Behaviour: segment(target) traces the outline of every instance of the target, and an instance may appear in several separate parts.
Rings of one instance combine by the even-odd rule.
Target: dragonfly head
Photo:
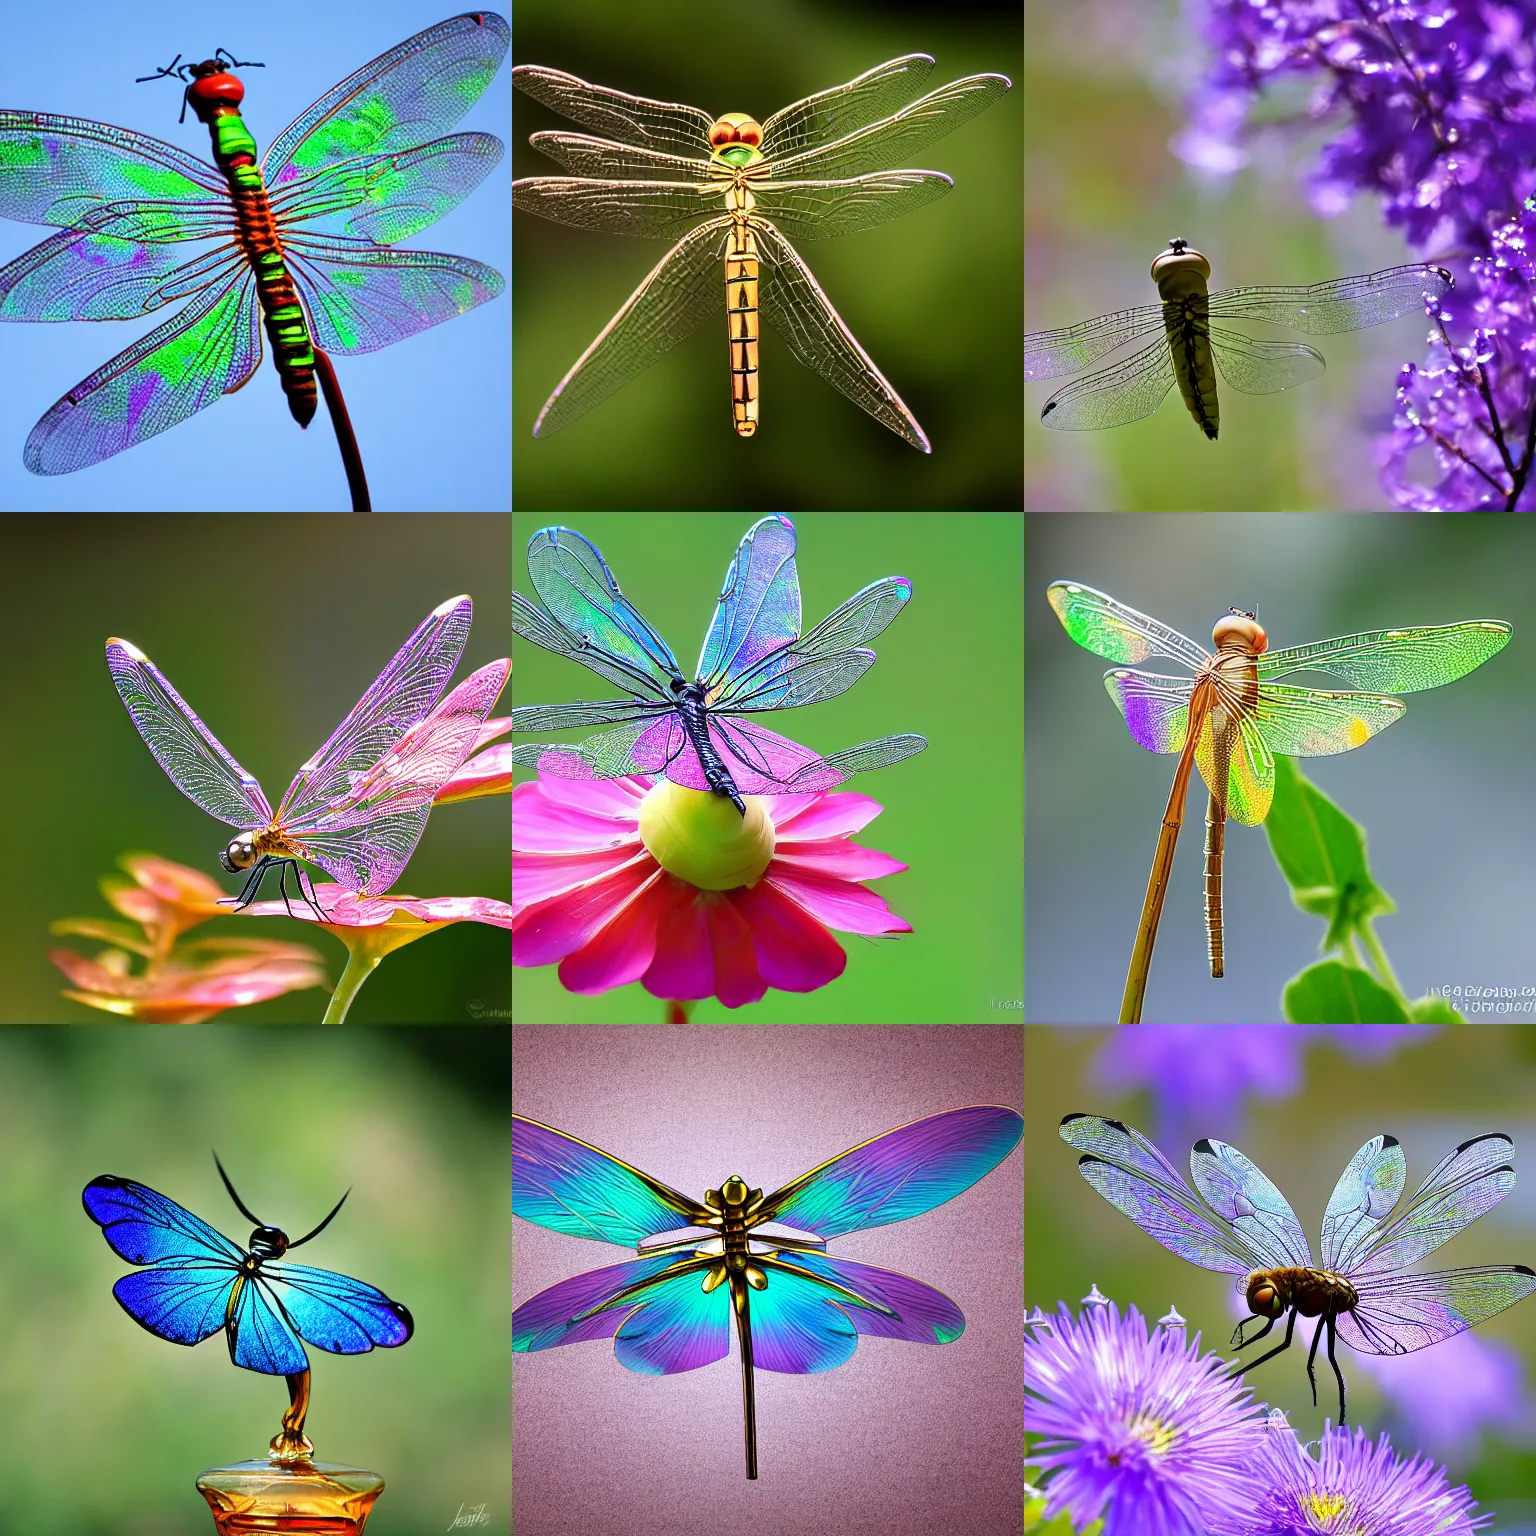
[[[710,129],[709,138],[714,158],[737,168],[745,168],[761,161],[763,157],[760,151],[763,134],[762,126],[749,115],[741,113],[728,113],[717,119]]]
[[[1263,654],[1267,648],[1267,635],[1262,626],[1257,623],[1255,613],[1232,609],[1216,622],[1212,632],[1213,643],[1219,649],[1238,649],[1255,656]]]
[[[261,1259],[280,1258],[290,1246],[289,1240],[285,1232],[275,1227],[259,1226],[252,1233],[247,1246],[251,1254]]]
[[[720,1198],[725,1205],[731,1207],[739,1207],[745,1204],[750,1192],[747,1183],[739,1176],[733,1175],[724,1182],[719,1191]]]
[[[1203,254],[1188,247],[1187,241],[1174,238],[1167,249],[1155,258],[1151,266],[1151,275],[1164,299],[1175,298],[1187,292],[1205,292],[1205,282],[1210,276],[1210,263]]]
[[[1246,1290],[1247,1303],[1252,1313],[1272,1319],[1279,1318],[1288,1310],[1289,1303],[1273,1275],[1262,1272],[1252,1276]]]
[[[250,868],[256,860],[257,856],[252,833],[246,832],[231,841],[219,854],[220,863],[227,873],[234,873]]]

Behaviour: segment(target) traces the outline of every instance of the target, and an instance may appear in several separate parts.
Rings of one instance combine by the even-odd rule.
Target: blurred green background
[[[1415,1269],[1429,1271],[1479,1264],[1531,1264],[1536,1257],[1536,1175],[1529,1161],[1536,1138],[1536,1034],[1524,1028],[1438,1030],[1382,1061],[1360,1061],[1320,1042],[1305,1052],[1305,1068],[1294,1092],[1275,1102],[1252,1102],[1239,1113],[1192,1115],[1187,1139],[1158,1148],[1187,1179],[1190,1140],[1201,1135],[1228,1140],[1280,1187],[1317,1253],[1321,1218],[1334,1184],[1356,1150],[1378,1132],[1397,1136],[1408,1160],[1407,1192],[1416,1190],[1435,1164],[1464,1139],[1495,1130],[1513,1137],[1518,1183],[1506,1199]],[[1123,1309],[1133,1304],[1149,1322],[1164,1316],[1171,1302],[1203,1338],[1202,1350],[1235,1359],[1226,1342],[1245,1309],[1229,1276],[1200,1269],[1162,1248],[1085,1184],[1077,1169],[1078,1154],[1057,1136],[1064,1115],[1080,1111],[1121,1119],[1157,1142],[1157,1115],[1145,1091],[1129,1095],[1094,1086],[1091,1063],[1109,1040],[1106,1031],[1026,1029],[1026,1304],[1053,1312],[1063,1299],[1075,1312],[1093,1284]],[[1528,1427],[1513,1439],[1486,1438],[1478,1451],[1448,1458],[1452,1476],[1498,1510],[1500,1532],[1527,1531],[1517,1518],[1536,1516],[1536,1458]],[[1321,1434],[1324,1418],[1337,1421],[1337,1386],[1320,1349],[1317,1365],[1320,1407],[1313,1407],[1304,1364],[1313,1325],[1301,1319],[1291,1349],[1246,1378],[1258,1400],[1283,1409],[1304,1441]],[[1416,1445],[1391,1423],[1389,1405],[1356,1352],[1341,1343],[1335,1351],[1347,1385],[1348,1420],[1372,1436],[1391,1425],[1394,1445],[1406,1458]],[[1529,1402],[1534,1384],[1528,1367],[1536,1341],[1536,1301],[1526,1300],[1475,1328],[1473,1337],[1513,1348],[1525,1364],[1523,1396]],[[1452,1342],[1400,1362],[1410,1371]],[[1387,1358],[1377,1365],[1383,1376],[1398,1362]]]
[[[1184,237],[1212,263],[1211,287],[1308,284],[1419,259],[1380,220],[1373,199],[1360,195],[1340,218],[1325,221],[1308,206],[1302,177],[1331,131],[1304,122],[1255,138],[1252,163],[1226,181],[1203,181],[1168,146],[1189,123],[1184,98],[1206,63],[1206,49],[1179,0],[1085,0],[1072,6],[1026,6],[1025,145],[1026,329],[1066,327],[1114,310],[1158,301],[1148,267],[1172,236]],[[1066,378],[1029,384],[1025,393],[1025,507],[1041,511],[1379,510],[1388,507],[1371,458],[1372,439],[1390,424],[1397,370],[1406,361],[1423,361],[1427,322],[1415,314],[1367,331],[1312,339],[1280,327],[1240,325],[1245,335],[1312,343],[1328,362],[1325,377],[1281,394],[1249,397],[1224,387],[1219,441],[1206,440],[1174,391],[1150,418],[1106,431],[1070,432],[1042,427],[1039,411]],[[1256,116],[1268,120],[1306,109],[1311,80],[1265,96]]]
[[[1494,617],[1514,625],[1512,641],[1485,665],[1449,686],[1405,696],[1405,715],[1378,738],[1339,756],[1297,759],[1303,773],[1366,829],[1373,877],[1399,904],[1375,930],[1411,998],[1440,985],[1535,988],[1530,915],[1536,908],[1536,822],[1528,768],[1536,748],[1536,611],[1528,573],[1536,556],[1536,526],[1495,514],[1458,518],[1168,514],[1129,521],[1105,516],[1027,518],[1029,1020],[1044,1023],[1105,1023],[1115,1018],[1176,758],[1149,753],[1133,741],[1101,681],[1111,663],[1071,641],[1045,597],[1049,582],[1065,578],[1098,588],[1209,647],[1211,626],[1231,606],[1258,613],[1273,649],[1362,631]],[[1225,840],[1226,977],[1209,978],[1202,906],[1203,792],[1192,788],[1152,965],[1147,1020],[1246,1023],[1279,1020],[1283,983],[1317,958],[1325,925],[1294,907],[1261,828],[1231,827]],[[1336,680],[1314,672],[1285,680],[1328,689]],[[1178,664],[1153,658],[1143,670],[1179,675]]]
[[[46,955],[57,944],[94,956],[100,945],[51,936],[47,924],[60,917],[110,914],[96,884],[126,851],[150,851],[206,872],[233,894],[239,886],[216,862],[231,832],[180,793],[148,752],[113,687],[102,653],[108,636],[128,637],[146,651],[235,758],[260,780],[274,807],[295,772],[324,741],[422,619],[444,599],[466,591],[475,599],[474,624],[455,680],[508,652],[507,516],[434,514],[361,519],[349,516],[209,514],[48,518],[12,515],[0,522],[0,641],[11,661],[0,673],[0,802],[7,806],[9,882],[0,897],[0,1022],[102,1021],[106,1016],[58,995],[65,982]],[[508,1001],[506,931],[462,922],[392,954],[361,989],[349,1022],[470,1022],[469,1000],[479,999],[485,1016]],[[507,800],[497,796],[439,809],[396,887],[413,895],[508,895]],[[324,954],[333,983],[346,957],[341,945],[310,923],[233,917],[202,926],[195,936],[235,932],[311,944]],[[225,1015],[249,1022],[317,1022],[326,997],[314,988]]]
[[[852,840],[908,863],[908,872],[872,881],[870,886],[916,931],[880,941],[834,932],[849,958],[842,977],[809,995],[771,990],[760,1003],[733,1010],[706,999],[693,1012],[694,1022],[842,1022],[993,1023],[1022,1003],[1021,518],[1020,514],[814,514],[795,517],[804,628],[809,629],[854,592],[888,574],[906,575],[915,588],[907,610],[871,645],[880,659],[858,686],[820,708],[781,713],[768,723],[778,733],[825,752],[893,734],[922,733],[930,745],[915,757],[839,787],[874,798],[885,809]],[[584,514],[569,521],[602,552],[627,596],[670,645],[684,671],[691,677],[730,558],[751,522],[740,514]],[[658,1023],[665,1006],[637,983],[593,998],[567,993],[551,966],[515,970],[514,1021]],[[514,647],[513,697],[518,705],[610,697],[616,692],[587,670],[518,640]],[[532,600],[524,551],[541,520],[514,513],[515,585]]]
[[[416,1332],[404,1346],[347,1358],[311,1348],[312,1398],[307,1429],[318,1459],[369,1468],[387,1479],[368,1536],[412,1536],[446,1530],[461,1505],[486,1504],[490,1536],[508,1532],[509,1036],[505,1030],[301,1031],[106,1027],[89,1031],[13,1030],[0,1033],[0,1325],[3,1527],[21,1536],[208,1536],[213,1522],[193,1482],[205,1468],[263,1456],[288,1403],[284,1380],[232,1367],[222,1336],[185,1349],[137,1327],[112,1297],[112,1284],[132,1267],[113,1253],[80,1205],[84,1184],[105,1172],[133,1178],[166,1194],[242,1245],[251,1233],[222,1186],[209,1151],[215,1148],[246,1205],[296,1238],[311,1229],[350,1186],[352,1193],[330,1227],[294,1258],[370,1282],[411,1309]]]
[[[896,168],[932,169],[952,176],[955,188],[937,202],[868,233],[805,243],[800,252],[847,326],[924,427],[934,451],[924,456],[798,363],[767,326],[762,345],[761,427],[752,439],[738,439],[731,427],[724,323],[708,325],[582,419],[548,438],[532,439],[532,425],[548,395],[668,248],[664,242],[594,234],[525,215],[514,215],[514,505],[521,508],[1018,507],[1020,492],[1020,25],[1017,9],[930,4],[897,8],[803,0],[768,0],[739,12],[700,0],[659,0],[638,8],[603,0],[520,0],[512,15],[514,61],[564,70],[598,85],[717,112],[746,111],[762,118],[801,98],[843,84],[886,60],[919,51],[937,60],[925,90],[974,73],[1004,73],[1015,83],[1001,102]],[[526,142],[533,131],[577,127],[515,92],[512,172],[516,178],[569,174]]]

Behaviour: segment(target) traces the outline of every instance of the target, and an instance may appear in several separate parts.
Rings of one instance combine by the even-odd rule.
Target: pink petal
[[[866,934],[912,932],[910,925],[892,913],[882,897],[864,887],[783,866],[776,859],[761,885],[771,885],[822,923],[842,931]]]
[[[815,990],[840,976],[846,966],[846,953],[824,927],[777,890],[771,876],[749,891],[738,893],[738,906],[756,941],[758,963],[769,984],[784,991],[805,992]]]

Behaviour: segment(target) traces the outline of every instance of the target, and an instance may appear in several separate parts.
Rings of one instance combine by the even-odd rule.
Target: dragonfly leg
[[[1308,1355],[1307,1368],[1313,1394],[1314,1406],[1317,1406],[1317,1386],[1315,1378],[1314,1363],[1318,1345],[1324,1331],[1325,1324],[1329,1324],[1330,1358],[1332,1358],[1332,1339],[1331,1318],[1325,1313],[1319,1320]]]
[[[252,867],[239,893],[234,901],[232,910],[238,911],[252,904],[256,897],[267,870],[272,862],[270,856],[263,855]]]
[[[1336,1359],[1335,1351],[1336,1339],[1336,1326],[1334,1316],[1330,1312],[1326,1315],[1327,1329],[1327,1356],[1338,1382],[1340,1407],[1340,1427],[1346,1423],[1345,1401],[1345,1381]]]
[[[1236,1375],[1253,1369],[1284,1351],[1291,1345],[1297,1314],[1293,1307],[1289,1314],[1285,1337],[1282,1343],[1264,1355],[1250,1362],[1239,1362],[1239,1368],[1232,1373]],[[1252,1343],[1265,1336],[1274,1325],[1275,1319],[1271,1319],[1265,1328],[1251,1340],[1245,1342]]]
[[[300,887],[300,894],[313,911],[324,921],[328,916],[315,895],[312,880],[301,866],[297,866],[297,876]]]

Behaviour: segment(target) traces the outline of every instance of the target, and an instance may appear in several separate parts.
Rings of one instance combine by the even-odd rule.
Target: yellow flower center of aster
[[[1335,1520],[1347,1513],[1351,1503],[1344,1494],[1323,1492],[1307,1494],[1300,1501],[1302,1512],[1320,1521]]]
[[[1144,1444],[1154,1455],[1163,1456],[1170,1451],[1178,1436],[1176,1429],[1151,1416],[1142,1414],[1133,1418],[1128,1425],[1129,1434]]]
[[[718,891],[754,886],[768,868],[775,849],[775,825],[758,797],[743,796],[747,814],[743,817],[729,800],[709,792],[690,789],[662,777],[642,801],[639,814],[639,831],[646,848],[664,869],[700,889]]]

